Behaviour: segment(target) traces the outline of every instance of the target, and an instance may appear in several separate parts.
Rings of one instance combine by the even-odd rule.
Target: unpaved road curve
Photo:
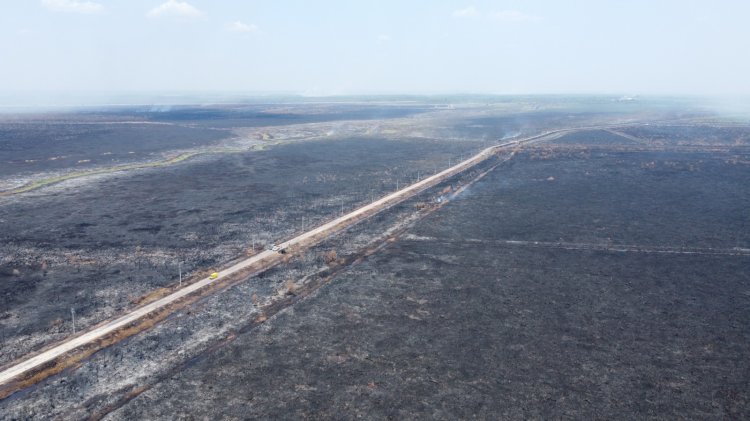
[[[65,355],[83,346],[91,344],[175,302],[210,285],[221,281],[230,276],[258,265],[270,267],[282,260],[283,255],[273,251],[266,250],[218,272],[219,276],[215,279],[205,278],[184,287],[162,298],[134,310],[120,317],[95,327],[79,335],[66,340],[36,355],[8,366],[0,374],[0,385],[5,384],[39,367],[52,362]],[[487,148],[470,158],[425,179],[393,193],[280,244],[282,248],[287,249],[312,245],[339,231],[344,229],[361,220],[409,198],[439,183],[484,161],[503,148],[541,139],[551,135],[581,130],[572,128],[550,131],[534,136],[505,143]]]

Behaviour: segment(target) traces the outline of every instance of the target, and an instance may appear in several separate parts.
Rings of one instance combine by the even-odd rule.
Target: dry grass
[[[160,287],[142,296],[133,298],[130,300],[131,304],[140,306],[157,300],[165,296],[172,291],[168,288],[164,287]]]
[[[336,264],[337,260],[337,254],[336,250],[330,250],[322,254],[324,262],[329,265],[333,265]]]
[[[289,280],[285,282],[285,288],[288,294],[296,295],[297,289],[298,291],[298,286],[294,281],[290,280]]]

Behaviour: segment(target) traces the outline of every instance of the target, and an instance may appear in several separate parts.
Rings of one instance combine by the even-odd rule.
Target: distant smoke
[[[519,131],[512,131],[514,132],[505,133],[501,139],[502,140],[504,140],[516,137],[521,135],[521,132]]]
[[[174,108],[170,105],[153,105],[148,111],[148,112],[157,113],[170,112]]]

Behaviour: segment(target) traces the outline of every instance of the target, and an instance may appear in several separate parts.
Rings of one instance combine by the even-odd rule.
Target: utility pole
[[[400,190],[399,189],[399,180],[397,177],[396,187],[396,191]]]
[[[419,183],[420,179],[420,173],[418,169],[417,176],[417,180]]]
[[[340,200],[341,204],[341,208],[340,215],[343,216],[343,199]]]
[[[181,266],[181,262],[178,262],[179,280],[179,285],[181,288],[182,282]]]
[[[72,326],[73,334],[77,333],[76,332],[75,321],[75,311],[73,307],[71,307],[71,308]]]
[[[448,161],[448,167],[451,167],[451,158],[449,158]]]
[[[302,229],[303,233],[305,229],[305,218],[306,217],[302,216]]]

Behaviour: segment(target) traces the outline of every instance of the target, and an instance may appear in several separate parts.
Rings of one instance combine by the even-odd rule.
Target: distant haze
[[[0,95],[5,103],[28,96],[52,101],[62,93],[131,92],[240,92],[330,95],[396,93],[486,93],[507,94],[604,93],[634,95],[688,94],[707,95],[750,95],[750,0],[702,1],[666,0],[606,1],[406,1],[384,0],[371,1],[85,0],[3,0],[0,18]]]

